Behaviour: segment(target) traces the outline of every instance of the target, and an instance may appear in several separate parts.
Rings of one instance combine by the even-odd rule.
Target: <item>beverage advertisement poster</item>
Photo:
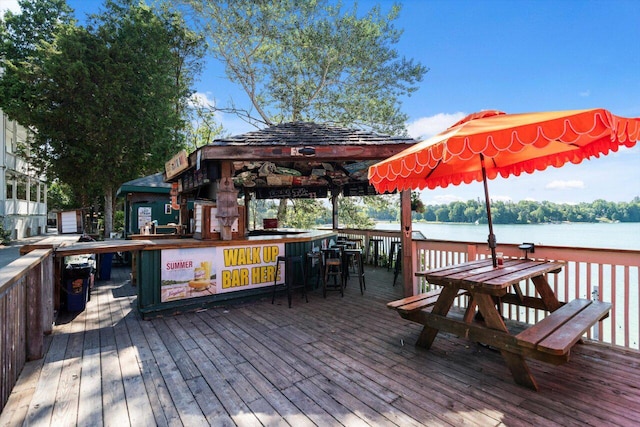
[[[218,248],[191,248],[163,250],[161,254],[161,301],[163,302],[216,294],[217,284],[217,273],[215,262]]]
[[[172,249],[163,250],[161,256],[161,301],[164,302],[270,286],[274,285],[277,257],[284,254],[284,244],[267,244],[261,245],[224,246],[219,247]],[[278,274],[277,284],[284,283],[284,270]]]

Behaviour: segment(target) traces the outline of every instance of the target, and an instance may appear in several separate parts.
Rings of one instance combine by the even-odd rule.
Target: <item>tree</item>
[[[47,195],[47,202],[49,210],[62,210],[69,209],[73,207],[72,202],[72,192],[68,185],[55,181],[49,185]]]
[[[185,138],[187,147],[194,150],[210,143],[215,139],[219,137],[224,137],[227,135],[222,124],[218,123],[216,119],[216,112],[209,106],[203,104],[197,99],[192,99],[192,102],[188,109],[190,119],[186,125]]]
[[[295,228],[307,229],[314,228],[322,223],[321,221],[329,219],[330,215],[326,206],[324,206],[320,200],[314,199],[292,199],[292,208],[287,211],[287,217],[284,225]]]
[[[46,46],[54,44],[58,33],[67,26],[75,24],[70,9],[64,0],[18,0],[21,12],[17,15],[8,10],[0,22],[0,68],[2,77],[0,81],[0,104],[5,113],[11,118],[24,125],[29,125],[18,113],[22,113],[26,108],[36,108],[39,100],[34,86],[39,83],[37,71],[41,68],[46,60]]]
[[[338,220],[344,227],[351,228],[373,228],[374,222],[371,217],[366,214],[363,203],[358,203],[357,198],[340,196],[338,199]]]
[[[407,116],[400,111],[400,97],[409,95],[417,89],[416,85],[427,71],[424,66],[399,56],[393,45],[397,44],[402,33],[392,25],[400,10],[399,5],[393,5],[387,14],[383,16],[378,5],[360,17],[355,4],[350,11],[343,11],[341,4],[329,4],[326,0],[312,1],[286,0],[271,2],[246,0],[206,2],[199,0],[185,0],[194,13],[194,18],[206,33],[213,56],[225,64],[228,78],[241,86],[249,98],[251,110],[231,106],[232,111],[254,124],[270,125],[277,122],[307,120],[332,122],[343,125],[361,126],[393,134],[404,134]]]
[[[392,25],[401,8],[395,4],[385,16],[377,6],[360,17],[356,6],[345,12],[340,4],[330,4],[324,0],[313,1],[283,0],[275,2],[246,0],[220,1],[184,0],[191,8],[193,17],[207,37],[212,55],[225,65],[227,78],[242,88],[248,97],[250,107],[242,109],[233,103],[223,110],[237,115],[257,127],[290,121],[330,122],[345,126],[357,126],[391,134],[405,134],[406,115],[400,111],[401,97],[409,95],[417,89],[416,85],[427,71],[424,66],[399,56],[393,45],[397,44],[402,33]],[[287,202],[282,200],[277,217],[282,219],[286,216]]]
[[[0,80],[4,108],[8,104],[8,113],[24,124],[38,129],[31,149],[50,178],[57,178],[87,195],[98,190],[104,195],[105,221],[105,234],[111,232],[115,191],[121,183],[161,169],[165,161],[184,146],[184,108],[191,93],[189,89],[200,51],[193,46],[199,40],[186,27],[179,16],[167,10],[155,10],[131,0],[108,0],[102,13],[91,18],[86,28],[74,26],[71,21],[64,25],[42,25],[56,29],[53,36],[33,35],[37,61],[33,65],[17,48],[21,42],[19,34],[25,23],[36,20],[31,16],[15,16],[8,20],[2,63],[11,71]],[[46,9],[53,4],[62,10],[59,0],[36,0],[34,10]],[[57,14],[51,13],[45,17],[52,22],[58,22]],[[30,88],[25,96],[16,90],[26,86]]]

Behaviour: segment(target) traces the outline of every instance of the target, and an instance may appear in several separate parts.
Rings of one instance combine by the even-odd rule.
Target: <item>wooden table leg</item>
[[[536,382],[532,375],[524,358],[520,355],[503,350],[500,350],[501,354],[505,360],[513,376],[516,383],[537,391],[538,387]],[[478,293],[474,295],[474,299],[477,304],[480,311],[484,318],[485,323],[489,328],[503,331],[509,333],[502,317],[497,310],[493,299],[490,295]],[[491,344],[489,341],[485,344]]]
[[[452,305],[457,295],[459,288],[447,286],[443,288],[432,310],[432,314],[438,314],[436,315],[446,316]],[[415,345],[429,350],[439,330],[425,325]]]
[[[531,279],[534,284],[537,291],[545,305],[548,310],[552,312],[559,308],[561,305],[558,300],[555,294],[551,288],[545,277],[541,275],[531,278]]]
[[[471,323],[473,320],[476,314],[476,309],[477,305],[472,295],[471,295],[468,302],[467,307],[464,314],[463,321],[466,323]]]

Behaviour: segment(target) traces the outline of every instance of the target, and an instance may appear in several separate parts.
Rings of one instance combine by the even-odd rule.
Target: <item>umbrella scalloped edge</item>
[[[444,187],[482,180],[482,170],[480,166],[480,153],[485,157],[487,178],[504,177],[545,170],[548,166],[559,167],[567,163],[577,164],[584,160],[617,151],[621,146],[633,147],[640,138],[640,118],[625,118],[614,115],[603,109],[560,112],[481,116],[477,113],[468,120],[463,120],[440,134],[419,143],[369,168],[369,181],[380,193],[413,189]]]

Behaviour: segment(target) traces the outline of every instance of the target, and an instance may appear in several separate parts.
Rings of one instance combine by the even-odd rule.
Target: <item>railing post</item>
[[[600,340],[599,331],[600,325],[601,327],[600,322],[597,322],[597,323],[593,325],[591,333],[591,338],[595,340]],[[600,300],[599,295],[599,288],[598,286],[594,286],[592,291],[591,294],[591,299],[594,301],[598,301]]]
[[[467,245],[467,261],[472,261],[476,259],[477,253],[477,246],[475,245]]]
[[[50,254],[43,259],[39,269],[42,293],[42,317],[43,333],[47,335],[51,334],[53,328],[54,312],[54,304],[53,300],[54,288],[54,279],[53,256],[54,255]]]
[[[26,354],[27,360],[41,359],[44,355],[43,328],[42,297],[41,268],[31,268],[26,275],[26,310],[27,314],[26,343]]]

